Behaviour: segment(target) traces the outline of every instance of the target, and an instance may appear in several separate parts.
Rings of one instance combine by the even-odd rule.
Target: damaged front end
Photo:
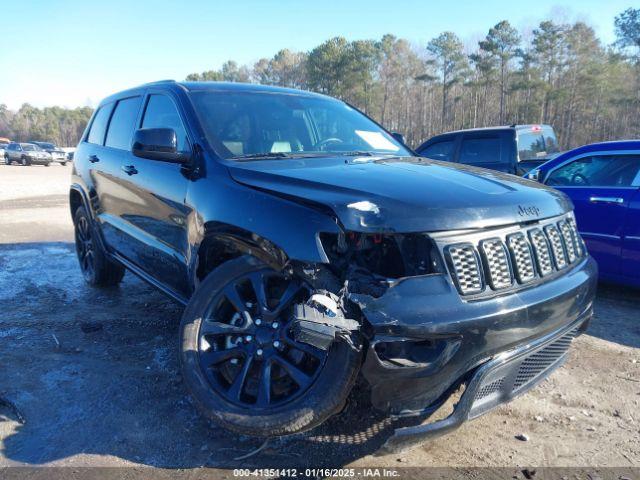
[[[510,240],[539,231],[554,233],[549,227],[557,224],[560,231],[572,218],[561,217],[530,224],[452,233],[369,234],[354,232],[319,235],[329,263],[325,264],[293,264],[297,273],[317,290],[306,305],[295,307],[299,339],[325,350],[337,337],[353,339],[354,348],[363,348],[365,352],[361,373],[370,387],[372,406],[396,417],[429,417],[460,384],[467,388],[448,419],[409,429],[399,429],[385,447],[385,451],[402,449],[413,443],[440,435],[529,389],[562,363],[572,338],[585,329],[591,315],[597,275],[595,263],[584,251],[578,252],[578,240],[569,233],[563,238],[566,264],[560,268],[554,262],[553,251],[549,249],[554,271],[539,275],[534,249],[531,258],[535,278],[525,278],[519,268],[519,258],[511,255]],[[467,290],[463,272],[452,260],[453,248],[468,248],[469,255],[463,260],[477,269],[481,288]],[[501,285],[494,273],[496,260],[486,254],[491,245],[504,245],[504,250],[495,250],[509,270],[509,282]]]

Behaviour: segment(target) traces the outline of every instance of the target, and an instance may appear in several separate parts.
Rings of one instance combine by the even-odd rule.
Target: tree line
[[[29,104],[24,104],[16,111],[11,111],[4,104],[0,104],[0,137],[5,137],[15,141],[23,142],[30,141],[46,141],[53,142],[60,146],[76,146],[93,112],[92,107],[82,107],[71,109],[56,107],[37,108]]]
[[[405,134],[409,144],[415,146],[434,134],[457,129],[509,124],[548,123],[555,128],[562,146],[568,148],[595,141],[640,137],[640,9],[630,8],[615,17],[616,42],[612,45],[604,45],[590,26],[582,22],[566,23],[544,20],[529,33],[520,32],[505,20],[491,27],[484,38],[471,48],[467,48],[454,32],[443,32],[425,45],[416,45],[390,34],[379,40],[348,41],[342,37],[332,38],[308,52],[281,50],[272,58],[262,58],[252,66],[238,64],[230,59],[220,69],[191,74],[185,79],[193,81],[212,81],[250,82],[311,90],[340,98],[359,108],[389,129]]]
[[[407,40],[388,34],[377,40],[348,40],[342,37],[331,38],[308,52],[299,52],[283,49],[271,58],[262,58],[252,65],[241,65],[230,59],[220,69],[189,74],[185,80],[247,82],[311,90],[340,98],[359,108],[389,129],[405,134],[409,144],[415,146],[428,137],[449,130],[507,124],[548,123],[555,127],[562,147],[567,148],[596,141],[640,137],[640,9],[629,8],[614,18],[616,41],[611,45],[604,45],[590,26],[582,22],[566,23],[544,20],[530,32],[519,31],[504,19],[488,30],[484,38],[475,45],[466,47],[454,32],[443,32],[423,45],[413,45]],[[63,146],[76,144],[92,112],[90,107],[71,109],[52,107],[41,109],[25,104],[15,113],[0,104],[0,135],[17,140],[52,140]]]

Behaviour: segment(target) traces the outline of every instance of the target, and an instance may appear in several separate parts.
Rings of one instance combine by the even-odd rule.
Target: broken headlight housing
[[[341,270],[346,270],[352,265],[366,270],[376,275],[392,279],[446,272],[440,252],[431,238],[425,234],[416,233],[400,234],[371,234],[355,232],[347,232],[336,234],[320,233],[320,239],[325,252],[332,266]]]

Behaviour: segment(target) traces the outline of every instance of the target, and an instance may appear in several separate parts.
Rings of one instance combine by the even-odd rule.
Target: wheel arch
[[[214,222],[210,222],[204,225],[204,235],[193,258],[191,270],[192,283],[195,286],[207,276],[213,270],[226,261],[245,255],[250,255],[260,260],[269,266],[277,270],[283,269],[289,259],[285,251],[269,240],[247,230],[232,225]]]
[[[70,188],[69,195],[69,199],[70,213],[73,219],[74,214],[78,207],[84,206],[87,211],[93,220],[93,211],[90,207],[90,203],[87,196],[85,192],[80,185],[76,184],[72,184]]]

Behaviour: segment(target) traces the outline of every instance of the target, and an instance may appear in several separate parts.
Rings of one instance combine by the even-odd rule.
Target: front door
[[[619,276],[621,269],[621,258],[626,218],[629,205],[637,190],[634,185],[640,166],[640,156],[631,154],[604,152],[585,155],[564,164],[550,173],[545,183],[566,193],[573,200],[578,228],[586,243],[588,251],[597,260],[602,278]]]
[[[127,161],[122,164],[122,179],[126,192],[121,203],[121,217],[126,226],[126,246],[123,253],[126,258],[176,293],[187,296],[189,287],[187,267],[187,257],[189,249],[188,234],[188,218],[191,211],[185,204],[189,180],[189,172],[183,165],[167,162],[136,157],[130,152]],[[173,98],[163,93],[153,93],[146,96],[144,112],[138,124],[139,128],[172,128],[176,133],[179,151],[189,152],[191,147],[181,116]]]
[[[622,249],[622,261],[621,270],[622,280],[633,285],[640,286],[640,189],[637,189],[629,205],[625,222],[624,235]],[[633,183],[640,187],[640,177]]]

